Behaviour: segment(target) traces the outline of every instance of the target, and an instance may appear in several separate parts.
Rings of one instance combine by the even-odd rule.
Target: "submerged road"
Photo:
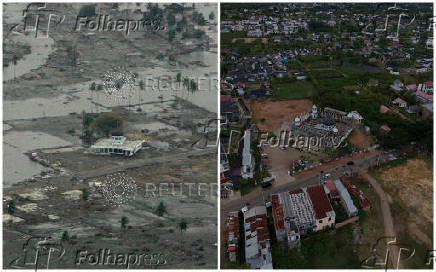
[[[213,154],[217,154],[217,148],[206,148],[204,149],[198,149],[187,152],[172,155],[153,158],[140,159],[129,162],[121,166],[112,166],[114,165],[109,166],[82,172],[76,175],[77,179],[82,179],[91,178],[114,173],[130,169],[135,168],[168,162],[180,159],[183,159],[192,156],[199,156]]]

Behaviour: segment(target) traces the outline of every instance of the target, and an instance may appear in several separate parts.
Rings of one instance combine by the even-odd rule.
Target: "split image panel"
[[[216,148],[217,126],[217,45],[218,5],[214,3],[5,3],[3,8],[3,267],[10,269],[133,269],[212,269],[217,267],[217,155]]]
[[[221,3],[220,40],[221,64],[220,100],[221,128],[220,134],[221,230],[221,269],[353,269],[376,268],[432,269],[433,240],[433,3],[294,3]]]

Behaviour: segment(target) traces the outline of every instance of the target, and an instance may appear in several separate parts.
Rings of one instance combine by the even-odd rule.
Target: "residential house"
[[[387,107],[383,105],[380,105],[380,113],[385,114],[390,113],[390,109]]]
[[[423,104],[421,107],[420,114],[423,119],[432,118],[433,116],[433,103],[426,103],[428,104]]]
[[[391,131],[391,130],[387,125],[384,125],[380,126],[380,129],[385,132],[387,133]]]
[[[407,107],[407,103],[405,101],[398,97],[397,99],[396,97],[396,99],[392,101],[392,104],[397,106],[401,108],[405,108]]]

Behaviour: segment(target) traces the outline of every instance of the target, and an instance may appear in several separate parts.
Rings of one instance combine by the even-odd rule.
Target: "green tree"
[[[140,89],[143,90],[144,90],[145,86],[144,81],[142,80],[140,80],[139,85]]]
[[[14,80],[16,80],[16,67],[18,60],[18,56],[14,54],[13,57],[14,72]]]
[[[168,31],[168,38],[169,42],[172,42],[174,39],[176,35],[176,31],[172,29]]]
[[[158,206],[156,210],[156,214],[159,216],[163,216],[166,212],[167,214],[167,210],[164,202],[162,201],[161,201]]]
[[[214,12],[211,12],[209,15],[209,20],[214,20],[215,19],[215,15]]]
[[[70,239],[70,237],[68,231],[64,231],[62,234],[61,239],[61,241],[69,241]]]
[[[90,86],[90,90],[96,90],[96,84],[94,81]]]
[[[82,6],[80,10],[78,15],[82,17],[92,17],[96,15],[95,7],[97,7],[93,4],[89,4],[91,5],[86,5]]]
[[[187,230],[188,226],[186,221],[184,221],[186,220],[182,218],[182,219],[179,223],[179,229],[181,233],[181,239],[183,236],[183,232]],[[182,242],[182,239],[181,240]]]
[[[16,209],[14,200],[10,200],[9,202],[8,200],[7,208],[7,212],[12,215],[14,214]]]
[[[182,76],[180,72],[178,73],[177,74],[176,78],[177,82],[181,82],[181,78]]]
[[[176,19],[174,15],[172,13],[168,13],[167,18],[167,22],[169,27],[173,27],[176,23]]]
[[[124,229],[125,229],[129,221],[127,217],[125,216],[124,215],[121,219],[121,228]]]
[[[86,188],[82,188],[82,195],[81,197],[83,201],[87,201],[89,198],[89,192],[88,188],[84,187]]]
[[[122,118],[118,115],[114,113],[101,113],[95,120],[92,124],[92,130],[98,134],[103,135],[107,137],[109,137],[110,133],[114,131],[122,131],[123,123],[123,122]]]

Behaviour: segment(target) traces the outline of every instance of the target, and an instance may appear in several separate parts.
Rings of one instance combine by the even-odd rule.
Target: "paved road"
[[[115,166],[111,165],[104,167],[87,171],[82,172],[77,175],[77,178],[82,179],[96,177],[104,175],[110,174],[129,169],[134,168],[168,162],[192,156],[198,156],[212,154],[216,154],[217,150],[216,148],[206,148],[204,149],[198,149],[187,152],[185,152],[168,156],[164,156],[153,158],[142,159],[134,160],[125,164],[121,166]]]
[[[364,178],[372,185],[380,199],[380,204],[384,222],[385,236],[390,237],[396,237],[396,233],[394,229],[394,225],[393,220],[390,209],[390,203],[389,205],[390,200],[389,196],[386,194],[378,182],[373,177],[366,173],[361,176]],[[398,259],[399,254],[398,247],[394,246],[389,247],[391,256],[390,257],[392,265],[395,269],[402,269],[401,263]]]
[[[307,174],[296,176],[296,180],[284,184],[274,185],[266,189],[258,187],[246,195],[241,196],[241,198],[228,200],[224,199],[221,200],[221,213],[224,217],[227,212],[241,209],[248,202],[250,206],[263,205],[268,201],[270,195],[280,192],[294,190],[300,188],[319,184],[320,180],[319,177],[319,173],[316,168],[309,170],[311,174]],[[361,174],[367,171],[368,167],[376,164],[379,152],[375,152],[370,154],[366,157],[359,160],[355,160],[351,157],[346,161],[353,160],[355,165],[343,167],[343,161],[333,161],[329,167],[323,164],[323,169],[324,173],[330,173],[332,178],[338,178],[344,175],[344,171],[349,170]]]

